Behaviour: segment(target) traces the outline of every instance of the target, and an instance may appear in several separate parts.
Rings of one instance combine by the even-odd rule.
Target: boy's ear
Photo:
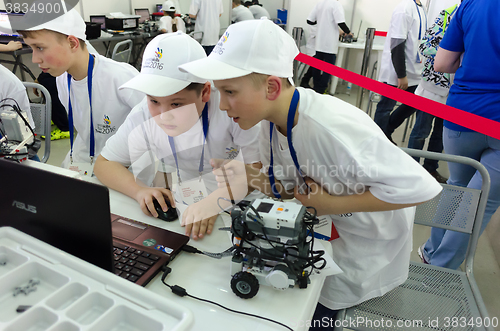
[[[71,49],[74,50],[78,50],[80,47],[80,40],[76,37],[72,35],[69,35],[67,38],[67,40],[69,44]]]
[[[211,90],[211,84],[210,82],[206,82],[201,93],[202,101],[202,102],[208,102],[210,100]]]
[[[281,78],[280,78],[276,76],[269,76],[266,80],[266,95],[268,100],[273,101],[277,99],[281,93],[283,87]]]

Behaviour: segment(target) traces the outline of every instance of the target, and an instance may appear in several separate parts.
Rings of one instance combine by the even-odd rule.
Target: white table
[[[365,48],[365,40],[361,40],[351,43],[339,42],[339,48],[336,59],[336,66],[343,67],[344,57],[347,49],[364,50]],[[374,41],[373,45],[372,50],[377,52],[378,62],[378,69],[380,67],[384,45],[383,43],[375,43]],[[336,90],[338,83],[339,78],[333,75],[332,80],[330,87],[330,94],[335,95]]]
[[[172,269],[165,281],[170,285],[178,285],[184,287],[189,294],[205,299],[212,300],[232,309],[238,310],[272,319],[287,325],[295,330],[305,330],[305,321],[310,320],[314,311],[325,278],[320,276],[312,279],[311,284],[305,289],[294,288],[281,292],[266,286],[260,286],[259,291],[255,297],[247,300],[238,298],[230,289],[230,257],[218,260],[206,256],[189,254],[182,251],[169,265]],[[173,294],[161,281],[161,275],[157,275],[145,288],[168,298],[191,310],[194,314],[194,323],[190,330],[246,330],[250,331],[263,330],[287,330],[274,323],[229,312],[211,304],[201,302],[188,297],[179,297]],[[136,201],[114,190],[109,190],[111,212],[123,216],[173,231],[184,233],[184,228],[177,222],[168,223],[145,215],[140,209]],[[191,240],[189,244],[203,251],[216,252],[222,252],[231,246],[228,233],[216,230],[224,225],[220,216],[216,222],[213,233],[198,241]],[[71,176],[77,175],[68,170],[32,161],[26,161],[27,165]],[[89,182],[100,183],[96,178],[84,178]],[[327,244],[324,249],[331,253],[331,246]]]

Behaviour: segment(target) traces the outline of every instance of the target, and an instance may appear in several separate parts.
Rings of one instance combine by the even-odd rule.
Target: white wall
[[[269,13],[272,19],[277,17],[277,10],[283,8],[283,0],[259,0],[259,2]],[[305,0],[308,1],[310,0]]]

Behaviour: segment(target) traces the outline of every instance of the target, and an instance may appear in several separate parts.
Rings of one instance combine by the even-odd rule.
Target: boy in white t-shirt
[[[255,0],[251,1],[245,1],[244,6],[248,8],[252,14],[255,20],[256,19],[261,19],[262,17],[266,17],[267,19],[271,19],[271,17],[268,11],[260,4],[258,0]]]
[[[225,185],[222,169],[216,169],[223,163],[229,181],[237,181],[241,175],[251,187],[272,196],[287,198],[296,197],[303,205],[315,207],[318,215],[329,215],[340,237],[331,241],[333,258],[344,273],[326,278],[314,319],[332,318],[338,309],[349,307],[374,297],[382,295],[405,281],[408,274],[415,206],[435,197],[441,190],[441,186],[412,158],[389,142],[378,126],[361,110],[332,96],[318,94],[309,89],[295,88],[287,81],[293,76],[293,61],[299,50],[290,36],[268,19],[241,22],[230,26],[209,58],[179,66],[183,70],[206,79],[213,79],[216,87],[221,93],[221,107],[244,129],[251,128],[262,120],[260,142],[261,161],[268,171],[257,171],[245,166],[246,173],[228,163],[217,160],[212,161],[219,183]],[[186,212],[203,210],[203,201],[190,207]],[[310,188],[306,195],[299,192],[305,181]],[[274,164],[271,169],[271,152]],[[297,165],[292,161],[295,154]]]
[[[251,11],[246,7],[242,5],[241,0],[232,0],[232,8],[231,19],[232,23],[234,23],[246,20],[252,20],[255,18],[254,17]]]
[[[48,22],[19,32],[23,35],[25,43],[33,49],[32,60],[43,72],[47,72],[56,78],[59,99],[68,112],[71,148],[62,166],[78,170],[84,173],[91,174],[94,163],[94,158],[98,156],[108,138],[112,136],[123,122],[130,111],[143,97],[139,92],[118,91],[118,87],[138,74],[137,70],[128,64],[114,61],[98,54],[90,54],[85,44],[86,37],[85,33],[86,25],[79,13],[74,9]],[[78,132],[76,139],[74,130]]]
[[[380,75],[379,80],[387,84],[409,92],[414,93],[421,79],[421,73],[423,68],[422,59],[418,52],[420,41],[424,36],[427,26],[427,18],[425,9],[420,0],[402,0],[396,7],[392,14],[390,26],[386,39],[380,67]],[[403,104],[393,111],[396,101],[387,97],[383,96],[377,105],[374,120],[392,142],[392,134],[404,121],[408,117],[414,113],[416,109],[407,105]]]
[[[158,216],[153,204],[153,199],[157,200],[165,212],[168,208],[165,198],[169,200],[172,206],[181,211],[183,207],[203,198],[217,208],[217,199],[221,195],[217,190],[217,182],[211,172],[210,158],[232,159],[236,157],[248,164],[257,163],[260,168],[260,157],[258,149],[258,127],[244,131],[219,109],[219,93],[212,90],[210,82],[182,72],[177,67],[182,64],[206,57],[203,48],[193,39],[185,34],[179,32],[155,37],[147,46],[144,53],[141,73],[130,81],[123,85],[120,89],[139,91],[147,96],[142,102],[137,105],[115,135],[107,143],[96,163],[95,170],[96,175],[104,184],[137,200],[144,214]],[[187,196],[172,195],[170,189],[159,187],[148,187],[136,179],[128,169],[132,165],[135,174],[139,173],[134,162],[145,155],[153,163],[156,156],[161,162],[160,172],[173,173],[175,186],[170,182],[163,184],[176,189],[176,193],[190,191],[193,195]],[[203,238],[205,232],[210,233],[216,218],[215,214],[195,224],[185,222],[187,235],[192,235],[193,239]]]
[[[175,16],[177,10],[176,6],[172,0],[168,0],[163,3],[162,10],[165,16],[160,19],[159,27],[159,31],[163,33],[170,33],[180,31],[185,33],[186,31],[185,24],[183,20],[179,16]]]
[[[35,125],[31,114],[29,98],[26,89],[23,84],[16,75],[15,75],[8,69],[2,65],[0,65],[0,105],[18,105],[21,111],[26,111],[27,120],[32,129],[34,129]],[[40,161],[35,152],[30,149],[30,159]],[[11,110],[8,106],[0,108],[0,112]],[[2,133],[0,131],[0,137],[2,137]]]

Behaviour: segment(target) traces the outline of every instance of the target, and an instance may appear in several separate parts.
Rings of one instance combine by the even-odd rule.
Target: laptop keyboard
[[[160,261],[160,256],[153,254],[128,246],[123,245],[114,241],[113,245],[114,259],[114,273],[119,276],[135,283],[139,278],[143,275],[154,265]]]

